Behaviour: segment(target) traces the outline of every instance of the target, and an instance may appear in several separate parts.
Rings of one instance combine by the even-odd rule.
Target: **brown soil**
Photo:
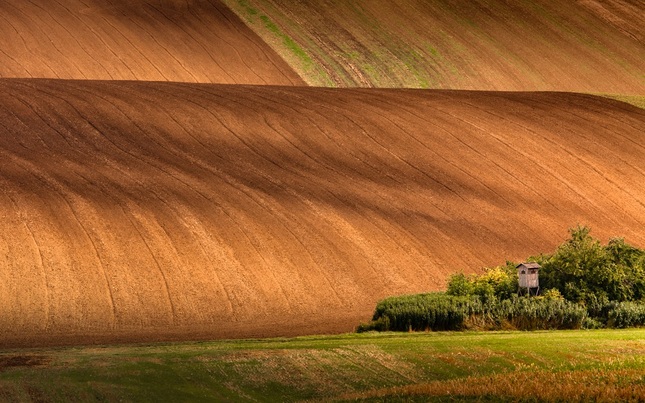
[[[31,367],[47,365],[51,360],[48,356],[32,355],[0,355],[0,372],[8,368],[23,367]]]
[[[339,86],[436,88],[529,91],[564,91],[645,95],[645,44],[643,37],[645,30],[645,12],[642,0],[587,0],[571,1],[549,0],[516,1],[496,0],[337,0],[315,1],[267,0],[223,0],[299,71],[310,84]],[[272,30],[268,30],[261,14],[277,25],[281,32],[295,41],[313,59],[312,63],[303,63]],[[249,7],[258,11],[249,16]]]
[[[440,289],[451,272],[468,271],[549,250],[567,237],[567,227],[587,223],[601,240],[619,234],[638,246],[645,247],[645,111],[617,101],[568,93],[510,93],[215,85],[197,84],[1,79],[0,94],[0,345],[33,345],[221,337],[251,337],[349,331],[361,320],[369,319],[376,300],[389,295]]]
[[[275,84],[280,85],[304,84],[297,74],[232,12],[217,0],[152,0],[142,1],[120,0],[2,0],[0,4],[0,77],[123,80],[171,81],[213,83]]]

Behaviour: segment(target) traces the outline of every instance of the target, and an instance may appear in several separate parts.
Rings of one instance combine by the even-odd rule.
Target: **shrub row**
[[[580,226],[570,229],[571,238],[557,248],[554,254],[537,256],[528,260],[541,264],[540,275],[541,296],[536,298],[518,297],[518,284],[516,264],[507,261],[506,265],[489,268],[479,275],[454,274],[449,281],[446,293],[432,293],[389,298],[380,302],[377,306],[372,322],[359,327],[358,331],[373,330],[446,330],[515,328],[520,330],[625,327],[645,326],[645,251],[629,245],[622,238],[614,238],[605,246],[591,236],[589,227]]]
[[[376,330],[413,331],[434,330],[495,329],[513,328],[520,330],[555,329],[571,329],[580,328],[586,316],[586,309],[580,305],[558,299],[516,297],[501,301],[495,298],[491,298],[484,301],[478,296],[455,296],[442,293],[423,294],[389,298],[378,303],[371,323],[360,325],[358,331]]]
[[[608,312],[606,326],[609,327],[621,328],[645,326],[645,303],[629,302],[621,302]]]

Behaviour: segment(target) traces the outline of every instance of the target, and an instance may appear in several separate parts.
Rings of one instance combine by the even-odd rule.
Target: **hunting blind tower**
[[[525,288],[528,295],[537,295],[539,291],[539,283],[538,272],[541,267],[538,263],[522,263],[517,266],[518,274],[519,286],[518,293],[521,293]]]

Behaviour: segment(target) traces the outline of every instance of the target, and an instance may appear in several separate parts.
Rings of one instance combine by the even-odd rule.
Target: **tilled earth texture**
[[[216,0],[1,0],[0,5],[0,77],[25,78],[49,78],[72,79],[170,81],[208,83],[290,85],[303,83],[296,73],[261,39],[250,30],[233,12]]]
[[[645,6],[642,0],[580,0],[572,1],[550,0],[351,0],[300,1],[282,0],[222,0],[285,58],[310,84],[327,86],[396,87],[522,91],[565,91],[645,95]]]
[[[389,295],[441,289],[451,272],[469,271],[551,249],[567,237],[567,227],[584,222],[603,240],[619,234],[635,245],[645,246],[645,110],[614,100],[580,94],[351,89],[146,82],[33,79],[0,79],[0,345],[33,345],[221,337],[251,337],[350,331],[359,321],[369,319],[376,300]]]

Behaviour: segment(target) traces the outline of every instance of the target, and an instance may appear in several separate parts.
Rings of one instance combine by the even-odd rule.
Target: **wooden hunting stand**
[[[541,267],[538,263],[522,263],[517,266],[519,286],[518,291],[518,295],[522,294],[525,289],[528,296],[534,295],[537,296],[539,292],[539,281],[538,272]]]

